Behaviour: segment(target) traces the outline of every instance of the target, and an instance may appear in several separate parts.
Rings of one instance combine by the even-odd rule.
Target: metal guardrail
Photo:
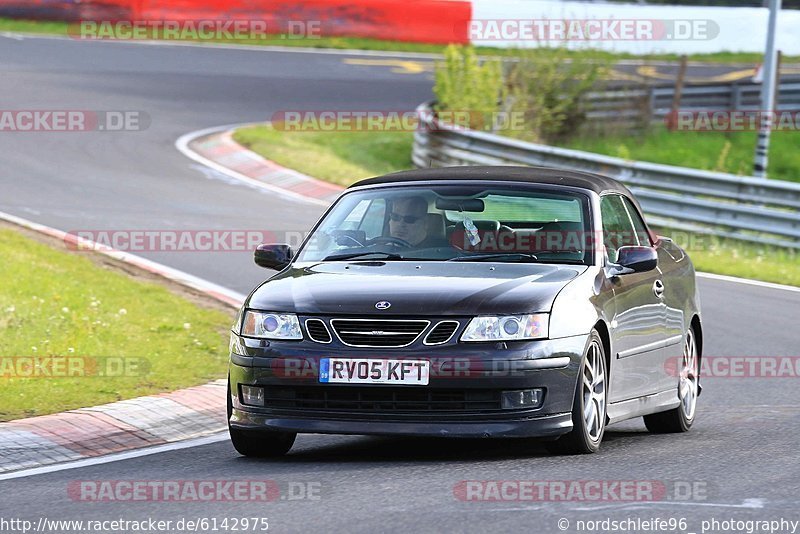
[[[560,167],[599,173],[615,178],[626,184],[638,198],[651,223],[661,226],[791,248],[800,249],[800,184],[768,180],[659,164],[631,161],[597,154],[530,143],[492,134],[455,127],[437,121],[431,109],[432,103],[425,103],[417,108],[422,127],[415,133],[412,160],[417,167],[434,167],[468,165],[522,165]]]
[[[591,122],[599,122],[612,121],[625,123],[644,124],[663,121],[671,111],[675,90],[675,86],[648,86],[650,87],[612,89],[588,92],[583,98],[587,119]],[[735,110],[756,111],[760,110],[760,98],[761,84],[749,82],[732,82],[734,83],[696,85],[688,84],[683,87],[679,106],[681,111],[700,111]],[[800,111],[800,78],[783,78],[778,88],[775,108],[779,111]]]

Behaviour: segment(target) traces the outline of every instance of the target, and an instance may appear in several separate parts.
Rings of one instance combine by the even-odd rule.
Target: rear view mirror
[[[649,271],[655,269],[658,263],[658,256],[655,248],[646,246],[623,246],[618,249],[616,264],[612,266],[616,268],[614,274],[618,275]]]
[[[281,270],[288,266],[292,259],[293,254],[288,244],[261,244],[256,249],[254,253],[254,260],[257,265],[261,267],[277,270]]]
[[[483,212],[485,209],[485,205],[484,201],[480,199],[462,198],[454,198],[440,197],[436,199],[435,204],[436,209],[450,211]]]

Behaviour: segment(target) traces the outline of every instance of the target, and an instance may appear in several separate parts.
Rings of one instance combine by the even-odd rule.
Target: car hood
[[[586,270],[586,266],[568,265],[473,263],[455,262],[359,261],[293,265],[262,284],[248,298],[247,307],[268,311],[334,315],[348,314],[393,315],[435,315],[514,314],[550,311],[555,297],[567,283]],[[391,303],[389,309],[377,310],[375,304],[384,301]]]

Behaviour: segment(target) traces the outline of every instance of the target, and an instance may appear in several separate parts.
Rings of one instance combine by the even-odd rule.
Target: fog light
[[[264,395],[264,388],[260,387],[241,385],[242,398],[242,402],[247,405],[254,406],[264,406],[265,402]]]
[[[532,389],[511,391],[503,391],[501,397],[501,405],[503,409],[537,408],[541,405],[543,398],[543,388]]]

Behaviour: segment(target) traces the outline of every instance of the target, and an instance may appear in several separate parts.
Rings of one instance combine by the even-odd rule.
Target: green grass
[[[414,134],[407,132],[287,132],[277,130],[270,126],[258,126],[239,130],[233,136],[237,142],[278,163],[306,174],[343,186],[347,186],[361,179],[391,172],[413,168],[410,157]]]
[[[700,132],[670,131],[660,126],[643,135],[616,135],[610,134],[594,137],[580,137],[561,144],[560,146],[634,160],[646,161],[751,176],[757,136],[756,132]],[[800,182],[800,153],[797,149],[800,144],[800,131],[776,131],[771,134],[768,174],[770,178]]]
[[[794,250],[693,233],[662,228],[656,228],[659,234],[669,237],[686,250],[695,266],[695,270],[795,286],[800,286],[800,254]]]
[[[234,139],[267,158],[315,177],[343,185],[347,185],[365,177],[411,168],[410,155],[413,134],[376,132],[362,133],[340,132],[332,133],[284,132],[268,127],[260,126],[239,130]],[[678,244],[686,248],[698,270],[708,272],[790,285],[800,286],[800,260],[797,253],[780,248],[662,228],[659,233],[674,238]]]
[[[296,46],[300,47],[389,51],[442,54],[446,45],[429,44],[364,38],[342,37],[297,38],[286,35],[276,35],[267,39],[203,41],[210,42],[249,45]],[[65,22],[20,20],[4,18],[0,18],[0,31],[68,35],[69,24]],[[690,54],[688,60],[715,63],[739,63],[754,64],[763,62],[763,54],[723,52],[710,54]],[[570,51],[567,56],[589,56],[606,59],[678,60],[679,54],[660,54],[638,55],[627,53],[617,53],[601,51]],[[513,56],[517,52],[512,48],[476,47],[477,51],[482,55],[493,56]],[[787,63],[800,61],[800,56],[784,56],[783,60]],[[552,54],[551,50],[542,47],[540,54]]]
[[[225,376],[227,357],[227,329],[234,315],[215,309],[203,308],[155,283],[136,280],[118,271],[95,263],[83,253],[58,250],[8,229],[0,228],[0,252],[3,274],[0,278],[0,421],[51,413],[192,386]],[[80,364],[79,358],[113,359],[110,364],[126,362],[128,372],[114,372],[118,367],[98,367],[114,377],[99,377],[91,359],[84,362],[78,372],[87,376],[60,377],[20,377],[20,363],[31,357],[55,357],[63,363],[67,357]]]

